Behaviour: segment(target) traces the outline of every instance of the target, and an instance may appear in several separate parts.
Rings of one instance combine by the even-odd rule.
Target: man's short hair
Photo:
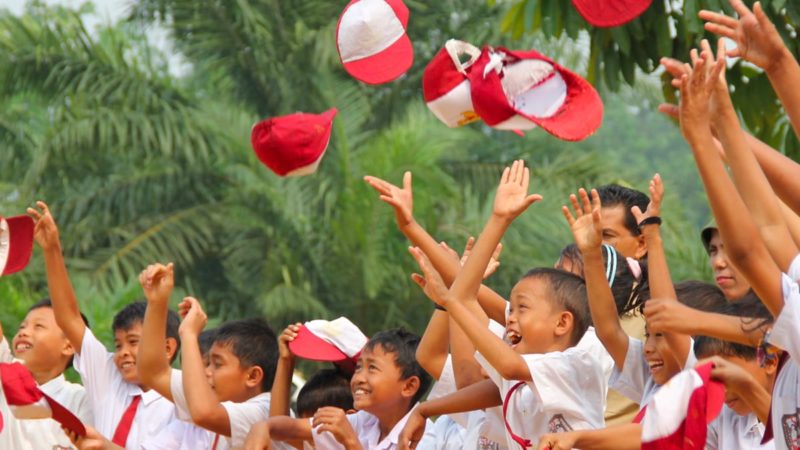
[[[278,358],[278,345],[275,333],[265,320],[258,318],[248,318],[239,320],[229,321],[218,328],[213,343],[228,347],[239,360],[242,367],[251,367],[256,366],[261,367],[263,374],[261,392],[269,392],[273,384]]]
[[[312,416],[320,407],[337,407],[346,411],[353,409],[353,398],[350,383],[350,378],[339,370],[332,368],[318,371],[303,385],[298,395],[296,408],[298,416],[303,417]]]
[[[44,308],[48,308],[53,309],[52,302],[50,298],[45,298],[40,300],[34,304],[28,309],[27,314],[34,310]],[[79,313],[86,327],[90,328],[89,322],[87,317],[83,313]],[[73,366],[74,356],[69,359],[65,368],[69,368]],[[77,353],[80,349],[75,349]]]
[[[127,305],[114,316],[112,323],[112,330],[115,334],[118,331],[127,331],[138,324],[143,324],[147,305],[145,302],[139,301]],[[176,351],[171,360],[172,363],[179,353],[180,345],[180,338],[178,330],[180,323],[180,319],[176,312],[170,309],[167,316],[166,331],[167,338],[174,338],[177,344]]]
[[[547,298],[555,308],[569,311],[573,316],[573,329],[571,335],[571,341],[574,346],[583,336],[591,323],[586,286],[584,280],[575,274],[554,268],[535,268],[524,274],[523,279],[533,278],[547,283],[549,292]]]
[[[432,382],[430,375],[421,367],[416,358],[416,351],[420,341],[420,337],[402,328],[396,328],[376,333],[368,342],[365,347],[365,350],[371,351],[379,346],[387,353],[393,353],[395,356],[395,363],[401,372],[402,379],[407,379],[415,375],[420,380],[420,384],[419,388],[412,398],[411,406],[419,401],[428,390]]]
[[[634,235],[638,236],[640,233],[636,219],[631,211],[632,206],[638,206],[643,213],[647,208],[650,201],[649,197],[644,193],[640,191],[615,184],[608,184],[596,188],[602,204],[603,208],[622,206],[624,210],[625,216],[624,226]]]

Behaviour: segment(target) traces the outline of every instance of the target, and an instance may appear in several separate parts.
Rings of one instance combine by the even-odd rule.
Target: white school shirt
[[[199,427],[191,423],[180,420],[173,421],[157,435],[146,440],[142,445],[142,450],[196,450],[208,448],[214,437],[214,433]]]
[[[172,421],[176,420],[175,409],[172,403],[153,390],[143,391],[138,385],[130,384],[123,379],[114,362],[114,354],[107,351],[89,328],[85,328],[80,354],[75,354],[74,367],[83,381],[90,407],[94,415],[94,424],[97,431],[108,439],[112,438],[123,415],[136,395],[141,395],[141,401],[137,408],[136,414],[129,433],[125,448],[131,450],[139,450],[145,440],[160,433]]]
[[[788,274],[782,274],[782,290],[784,301],[784,305],[772,328],[769,339],[770,344],[777,346],[789,353],[789,359],[782,366],[777,375],[772,395],[771,414],[773,441],[776,450],[783,450],[800,448],[800,365],[800,298],[797,281],[800,277],[800,254],[792,261]]]
[[[364,450],[393,450],[397,448],[399,436],[416,404],[390,431],[384,439],[379,441],[380,437],[380,425],[377,417],[365,411],[360,411],[346,416]],[[326,431],[321,433],[313,429],[312,434],[315,450],[344,450],[345,447],[336,440],[332,433]],[[427,436],[423,436],[417,447],[421,449],[430,449],[432,444]],[[433,427],[433,422],[427,419],[426,430]],[[314,419],[309,419],[310,424]]]
[[[196,446],[192,449],[212,449],[214,441],[218,440],[215,450],[227,450],[244,446],[248,434],[253,425],[269,418],[271,393],[265,392],[239,403],[230,401],[222,402],[222,406],[226,409],[230,421],[231,437],[221,436],[217,437],[216,433],[208,433],[208,439],[205,446]],[[177,412],[178,418],[184,421],[191,422],[191,417],[186,399],[183,383],[181,370],[172,369],[170,384],[170,388]]]
[[[661,386],[655,383],[650,373],[650,369],[644,353],[644,342],[628,336],[629,343],[622,371],[615,365],[609,382],[611,387],[629,399],[641,405],[645,405],[649,403],[653,396]],[[694,341],[691,340],[686,362],[683,370],[695,367],[697,359],[694,353]]]
[[[506,419],[511,430],[515,435],[528,440],[535,446],[542,434],[584,429],[604,428],[603,405],[607,390],[607,382],[603,375],[601,363],[587,348],[571,347],[564,351],[541,354],[521,354],[530,370],[532,381],[525,383],[511,394],[507,406]],[[486,360],[483,356],[479,354],[478,361],[499,389],[501,397],[505,401],[509,392],[519,381],[503,379],[500,375]],[[519,445],[507,430],[506,435],[506,444],[509,449],[519,449]]]
[[[739,415],[725,404],[717,417],[708,427],[705,450],[774,450],[773,440],[761,446],[761,441],[763,437],[765,428],[754,413],[743,416]]]
[[[67,381],[62,373],[57,377],[39,386],[42,391],[74,414],[86,425],[92,425],[93,419],[84,387]],[[16,421],[24,438],[34,449],[67,448],[71,449],[75,448],[67,436],[63,431],[60,424],[51,418],[44,419],[29,419]],[[17,362],[25,363],[13,357],[7,340],[3,338],[0,342],[0,362],[6,363]]]

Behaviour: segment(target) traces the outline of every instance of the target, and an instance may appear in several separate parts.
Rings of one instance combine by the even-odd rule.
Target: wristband
[[[440,305],[436,303],[435,304],[435,309],[442,311],[447,312],[446,308],[445,308]]]
[[[661,225],[662,221],[661,217],[657,216],[653,216],[644,219],[637,225],[640,229],[645,226],[650,225]]]

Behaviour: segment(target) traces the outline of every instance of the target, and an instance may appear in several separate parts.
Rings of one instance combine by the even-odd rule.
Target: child
[[[506,437],[509,448],[530,446],[530,441],[550,430],[596,428],[603,425],[602,413],[606,387],[600,364],[590,350],[576,347],[589,325],[584,283],[575,275],[555,269],[534,269],[519,281],[512,291],[506,334],[510,346],[494,335],[483,325],[482,310],[475,299],[481,280],[481,276],[503,234],[512,221],[542,196],[527,194],[530,173],[522,161],[517,161],[504,170],[495,199],[493,212],[473,250],[449,291],[422,252],[411,249],[425,276],[415,278],[429,297],[445,308],[458,325],[467,335],[483,358],[482,364],[491,379],[476,383],[451,395],[423,403],[415,409],[402,435],[403,443],[415,447],[422,435],[427,417],[495,406],[504,405],[507,432]]]
[[[149,266],[140,277],[148,302],[140,362],[143,381],[175,403],[179,418],[211,432],[200,448],[219,450],[242,446],[251,427],[260,420],[266,419],[269,409],[270,395],[267,389],[272,385],[277,361],[277,342],[274,334],[267,324],[258,319],[248,319],[229,322],[219,327],[209,353],[209,365],[204,367],[198,339],[206,322],[206,316],[196,299],[188,297],[179,305],[183,319],[179,331],[184,344],[181,359],[182,371],[170,369],[168,362],[158,349],[169,300],[174,282],[173,266],[157,264]]]
[[[98,432],[119,446],[131,449],[138,449],[146,438],[157,434],[175,418],[175,410],[172,404],[140,381],[137,360],[145,307],[145,303],[132,303],[115,315],[112,325],[115,337],[115,353],[109,353],[83,321],[68,275],[62,253],[58,229],[45,202],[37,202],[38,210],[29,207],[28,212],[36,221],[35,238],[44,251],[48,282],[56,322],[76,350],[74,365],[84,384],[89,403],[94,415],[94,424]],[[170,321],[165,321],[167,330],[161,330],[166,336],[159,346],[161,353],[169,360],[173,359],[179,347],[177,328],[178,319],[173,311]]]
[[[270,418],[265,425],[272,440],[281,441],[298,439],[312,441],[315,447],[321,449],[357,448],[394,450],[398,445],[399,434],[408,419],[411,410],[429,388],[430,378],[415,360],[415,353],[420,338],[400,328],[376,333],[363,349],[350,384],[354,408],[359,412],[347,415],[343,409],[332,407],[319,408],[311,419],[296,419],[284,416]]]

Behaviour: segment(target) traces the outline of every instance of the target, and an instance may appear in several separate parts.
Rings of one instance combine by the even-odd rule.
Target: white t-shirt
[[[551,352],[543,354],[521,354],[527,364],[533,381],[524,383],[511,394],[508,401],[506,419],[511,430],[518,437],[529,440],[534,445],[539,441],[540,436],[547,433],[585,429],[595,429],[604,427],[603,406],[607,390],[607,382],[603,374],[601,362],[586,348],[572,347],[560,352]],[[499,374],[481,355],[478,360],[494,383],[499,387],[501,398],[506,399],[510,390],[520,382],[505,380]],[[508,448],[518,448],[519,444],[506,431],[506,441]]]
[[[217,441],[216,450],[227,450],[243,446],[246,440],[247,435],[254,424],[269,419],[270,399],[270,392],[260,394],[240,403],[227,401],[222,403],[229,416],[231,432],[231,437],[219,436],[213,433],[208,433],[205,447],[196,446],[192,448],[200,449],[204,448],[211,449],[215,440]],[[183,421],[191,422],[191,417],[186,399],[182,377],[182,371],[172,368],[170,386],[178,417]]]
[[[379,441],[380,437],[380,424],[377,417],[364,411],[359,411],[353,414],[349,414],[347,417],[364,450],[393,450],[397,448],[399,436],[414,408],[412,407],[406,415],[395,425],[384,439]],[[315,429],[312,433],[315,450],[344,450],[344,446],[340,444],[330,432],[318,433]],[[430,437],[426,434],[418,444],[418,449],[431,449],[434,443],[430,442]],[[428,419],[426,426],[426,430],[433,428],[434,424]]]
[[[718,416],[708,427],[705,450],[774,450],[773,440],[764,445],[760,444],[764,434],[764,425],[760,423],[756,415],[752,413],[745,416],[738,415],[731,409],[726,404]]]
[[[647,405],[655,394],[661,386],[655,383],[651,375],[648,363],[644,353],[644,342],[628,336],[629,343],[622,371],[615,365],[609,382],[611,387],[631,400],[641,405]],[[683,369],[693,368],[698,362],[693,349],[694,344],[693,339],[690,344],[689,352]]]
[[[791,263],[788,275],[782,274],[782,288],[784,300],[784,306],[773,326],[769,340],[771,344],[781,348],[789,354],[789,359],[782,366],[777,375],[773,391],[771,407],[771,414],[773,441],[776,450],[782,450],[800,448],[800,365],[800,299],[800,294],[796,280],[800,279],[800,254]]]
[[[138,386],[125,382],[113,361],[114,356],[99,342],[90,329],[86,327],[80,354],[75,354],[74,367],[81,376],[86,392],[90,407],[94,414],[94,425],[98,432],[110,439],[113,435],[124,413],[136,395],[142,395],[141,401],[138,406],[125,448],[132,450],[139,450],[143,442],[150,437],[157,435],[176,418],[173,404],[153,390],[145,392]]]

